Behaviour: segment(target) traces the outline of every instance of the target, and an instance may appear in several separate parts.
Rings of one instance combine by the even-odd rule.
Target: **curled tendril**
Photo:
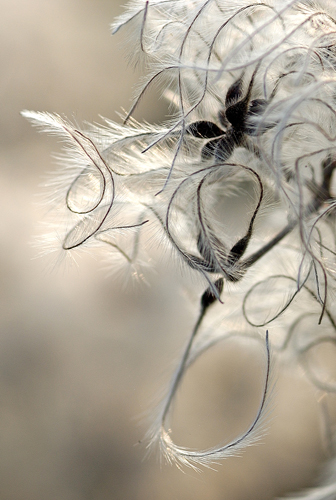
[[[241,435],[227,444],[205,450],[198,451],[189,449],[176,445],[172,440],[167,429],[167,422],[169,418],[171,407],[174,401],[176,394],[186,372],[202,353],[209,348],[209,344],[203,345],[201,349],[193,349],[194,341],[198,333],[208,308],[216,301],[216,297],[209,287],[202,296],[201,301],[201,310],[179,365],[173,377],[167,397],[163,402],[159,417],[155,426],[147,436],[150,442],[149,446],[154,442],[159,444],[162,454],[170,461],[174,461],[181,465],[186,465],[196,468],[198,464],[208,466],[217,460],[236,455],[240,453],[243,448],[254,443],[260,439],[261,432],[264,420],[270,389],[271,361],[271,357],[268,331],[266,331],[265,343],[266,349],[266,365],[264,385],[261,399],[257,413],[247,430]],[[222,292],[223,280],[219,279],[212,285],[217,291],[217,296]]]

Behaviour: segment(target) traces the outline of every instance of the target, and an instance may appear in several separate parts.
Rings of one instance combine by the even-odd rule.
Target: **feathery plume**
[[[90,245],[106,244],[135,270],[143,240],[149,233],[158,237],[159,246],[169,247],[181,265],[203,280],[205,291],[201,298],[199,317],[149,436],[150,443],[157,442],[168,461],[194,466],[211,464],[238,452],[259,438],[265,415],[270,387],[270,343],[275,354],[287,356],[302,366],[308,378],[317,389],[330,395],[336,388],[310,362],[312,352],[322,345],[336,342],[336,321],[333,315],[335,291],[335,185],[334,172],[336,165],[336,3],[330,0],[133,0],[113,25],[114,34],[122,29],[128,32],[131,59],[147,68],[147,77],[122,125],[106,120],[105,127],[91,126],[83,130],[56,115],[26,111],[22,114],[44,130],[58,135],[64,140],[70,155],[65,164],[63,207],[68,219],[63,235],[63,249],[69,251]],[[190,450],[172,443],[167,424],[173,401],[185,373],[194,361],[211,346],[234,335],[259,339],[266,348],[265,379],[257,415],[245,433],[229,443],[207,450]],[[132,116],[142,97],[155,82],[160,82],[164,96],[171,102],[171,117],[163,126],[137,123]],[[204,328],[204,320],[215,303],[225,325],[221,331]],[[334,499],[334,483],[306,495],[307,499]],[[233,227],[226,223],[231,211],[238,211]]]

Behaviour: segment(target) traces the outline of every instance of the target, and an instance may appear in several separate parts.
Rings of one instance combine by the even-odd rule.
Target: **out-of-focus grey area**
[[[132,286],[122,293],[121,281],[108,276],[100,262],[89,255],[78,260],[78,266],[56,266],[52,272],[47,258],[37,259],[38,251],[31,244],[45,210],[35,203],[45,174],[54,168],[51,152],[60,150],[56,140],[37,133],[18,113],[23,109],[44,110],[74,117],[78,121],[99,121],[99,114],[118,121],[115,111],[129,108],[134,86],[140,74],[128,68],[123,56],[123,34],[111,37],[108,24],[122,11],[119,0],[0,0],[1,113],[0,118],[0,202],[2,206],[0,249],[1,288],[0,381],[0,500],[127,500],[266,500],[304,486],[312,485],[325,454],[321,445],[319,421],[314,391],[300,379],[295,367],[285,372],[279,366],[276,372],[277,384],[267,434],[260,445],[249,448],[242,457],[230,459],[213,470],[197,473],[161,464],[154,455],[144,460],[146,452],[142,439],[151,419],[154,398],[167,383],[196,318],[197,306],[193,309],[173,274],[161,263],[149,277],[150,286]],[[256,411],[262,385],[263,356],[259,348],[244,350],[235,342],[227,342],[196,363],[180,395],[181,406],[177,438],[181,444],[206,446],[231,439],[248,426]],[[141,104],[136,117],[157,122],[160,118],[160,107],[150,94]]]

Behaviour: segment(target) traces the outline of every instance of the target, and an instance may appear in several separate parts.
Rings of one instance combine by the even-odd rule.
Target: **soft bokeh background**
[[[133,86],[139,75],[126,66],[122,50],[123,36],[110,37],[109,24],[122,10],[118,0],[0,0],[1,113],[0,118],[0,202],[2,206],[0,249],[1,288],[0,323],[0,499],[9,500],[126,500],[268,500],[289,490],[312,484],[325,453],[322,449],[315,393],[299,377],[295,370],[284,372],[278,367],[275,405],[264,444],[249,449],[242,457],[228,460],[215,470],[199,474],[160,464],[154,456],[144,461],[145,447],[141,442],[148,424],[141,419],[151,407],[153,398],[167,382],[192,326],[196,313],[181,290],[173,273],[162,264],[149,278],[150,286],[132,287],[122,293],[120,281],[107,276],[97,257],[84,256],[77,267],[57,266],[51,273],[48,258],[36,259],[38,251],[30,245],[44,210],[34,203],[44,174],[54,168],[50,152],[59,150],[56,140],[38,134],[18,113],[23,109],[54,111],[81,120],[98,121],[98,115],[119,119],[115,112],[130,106]],[[260,393],[263,358],[258,349],[243,350],[236,343],[228,343],[205,356],[195,367],[179,400],[185,401],[192,394],[183,408],[194,419],[181,417],[179,436],[185,436],[185,444],[213,444],[218,438],[226,440],[245,429],[254,414]],[[160,107],[150,94],[142,103],[137,116],[156,121],[160,119]]]

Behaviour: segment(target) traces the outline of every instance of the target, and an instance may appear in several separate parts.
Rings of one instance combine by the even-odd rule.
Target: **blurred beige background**
[[[108,24],[122,11],[119,0],[0,0],[1,113],[0,118],[0,203],[2,207],[0,249],[1,291],[0,314],[0,499],[9,500],[202,500],[268,500],[289,490],[312,484],[320,462],[325,456],[320,443],[319,428],[314,392],[293,373],[279,371],[273,418],[263,444],[249,449],[242,457],[228,460],[215,470],[197,474],[189,470],[184,474],[175,468],[160,464],[154,455],[145,461],[145,446],[140,442],[148,426],[140,418],[151,406],[153,398],[165,385],[188,336],[196,314],[171,275],[163,266],[150,276],[150,286],[132,287],[125,293],[120,293],[120,281],[107,276],[97,257],[84,256],[77,266],[49,270],[48,258],[36,259],[38,251],[30,245],[44,211],[34,203],[44,174],[55,167],[50,153],[60,151],[56,140],[37,133],[18,113],[23,109],[54,111],[79,120],[97,121],[99,115],[118,120],[115,112],[130,106],[133,86],[139,76],[128,67],[122,56],[123,33],[111,38]],[[203,444],[229,439],[246,427],[253,416],[260,391],[262,355],[243,352],[233,343],[208,354],[196,367],[185,394],[193,394],[185,408],[200,418],[182,420],[180,433],[190,445],[194,435]],[[137,117],[159,121],[160,110],[153,96],[148,96],[139,109]],[[208,398],[211,410],[203,403]]]

